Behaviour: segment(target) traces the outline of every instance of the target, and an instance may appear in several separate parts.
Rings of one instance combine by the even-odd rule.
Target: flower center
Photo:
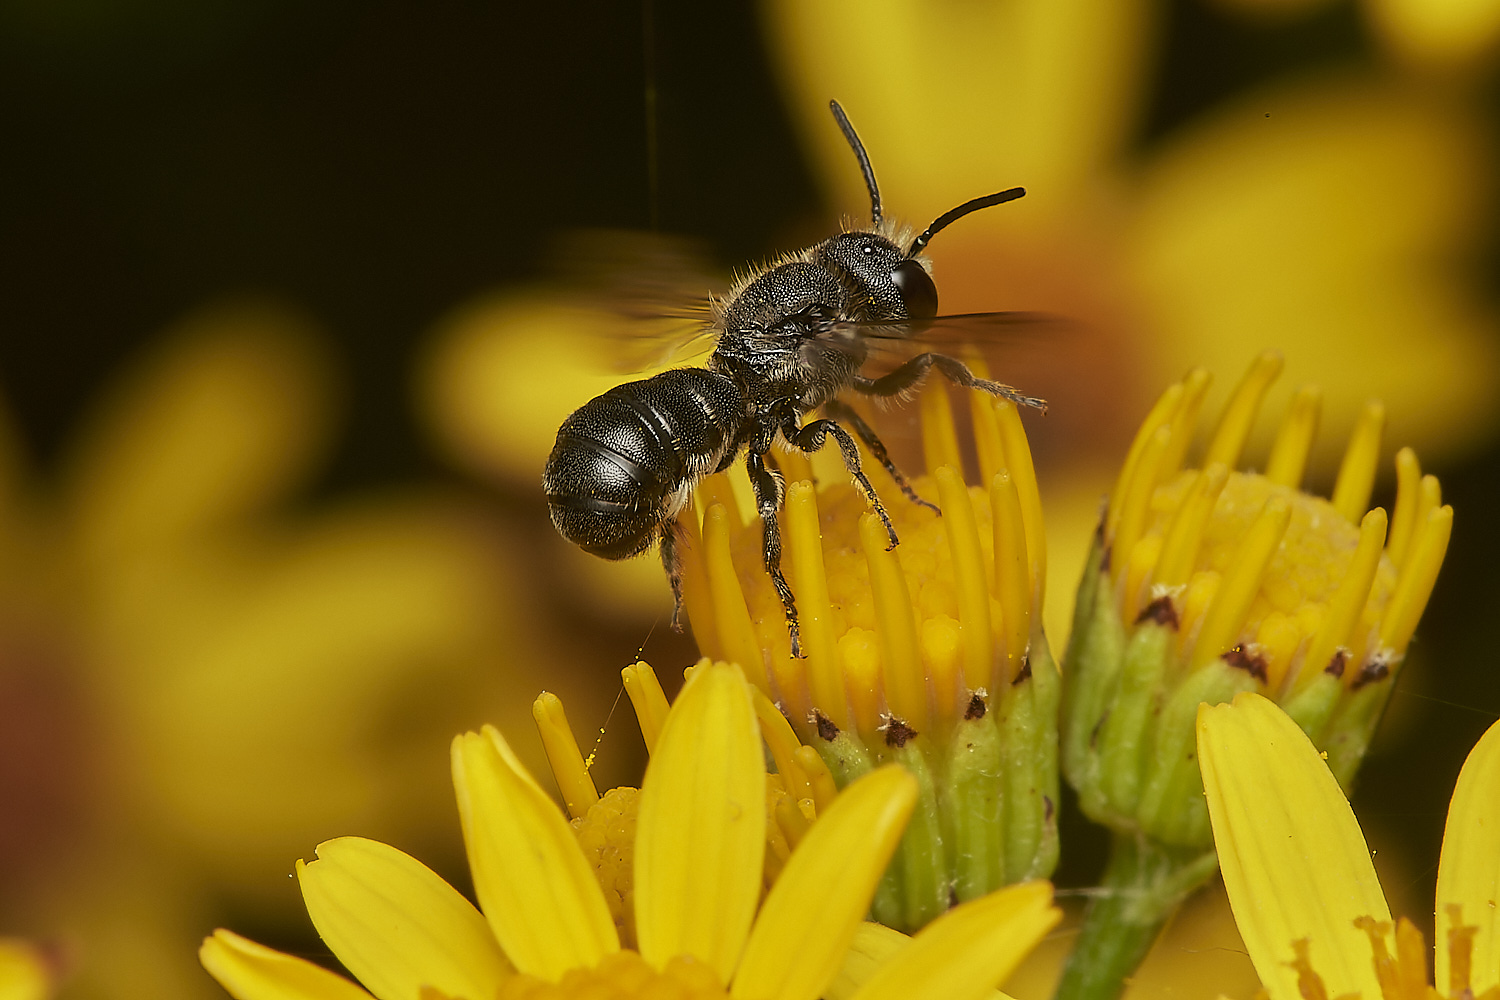
[[[569,970],[558,983],[552,984],[527,974],[520,974],[507,980],[498,993],[497,1000],[631,1000],[668,997],[678,1000],[723,1000],[729,996],[711,969],[703,962],[684,956],[672,958],[661,971],[653,969],[636,951],[622,950],[605,957],[595,968]]]

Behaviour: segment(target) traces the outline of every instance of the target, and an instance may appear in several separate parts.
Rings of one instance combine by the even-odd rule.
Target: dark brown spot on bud
[[[1334,653],[1324,671],[1336,678],[1342,677],[1349,657],[1349,650],[1341,648]]]
[[[987,707],[985,699],[976,693],[971,696],[970,701],[966,709],[964,718],[969,721],[981,719],[984,717],[987,711]]]
[[[1242,645],[1237,645],[1221,656],[1223,660],[1231,667],[1245,670],[1262,683],[1266,683],[1268,679],[1265,659],[1259,655],[1247,652]]]
[[[1135,624],[1149,622],[1168,627],[1175,631],[1179,629],[1179,619],[1173,602],[1170,596],[1162,595],[1152,601],[1137,617]]]
[[[1350,691],[1357,690],[1368,684],[1378,682],[1390,676],[1390,667],[1388,662],[1383,656],[1377,655],[1368,659],[1360,669],[1356,677],[1350,685]]]
[[[1051,822],[1053,818],[1055,808],[1052,799],[1048,796],[1043,795],[1044,807],[1044,822]]]
[[[1030,678],[1032,674],[1029,656],[1022,658],[1022,665],[1020,670],[1012,682],[1013,687],[1019,685]]]
[[[1097,748],[1098,739],[1103,726],[1109,716],[1109,712],[1105,711],[1091,731],[1089,743],[1091,749]]]
[[[1100,573],[1108,573],[1111,567],[1112,547],[1106,546],[1103,551],[1100,566]],[[1101,524],[1101,533],[1103,527]]]
[[[829,743],[839,736],[841,730],[820,710],[814,709],[812,713],[818,736]]]
[[[888,747],[899,749],[905,746],[907,742],[916,737],[918,733],[903,720],[893,718],[883,727],[885,734],[885,742]]]

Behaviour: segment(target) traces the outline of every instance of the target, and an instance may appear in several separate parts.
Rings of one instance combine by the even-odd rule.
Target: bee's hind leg
[[[870,395],[886,397],[897,395],[918,385],[931,367],[935,367],[950,381],[962,387],[977,389],[1007,399],[1014,403],[1046,411],[1046,402],[1038,398],[1023,395],[1011,386],[975,376],[963,362],[945,355],[929,352],[918,355],[882,377],[875,379],[857,376],[851,383],[854,390]]]
[[[856,433],[910,501],[928,509],[941,516],[940,508],[920,497],[891,460],[885,447],[874,431],[853,408],[837,399],[824,404],[823,409],[832,418],[846,422],[852,426]]]
[[[794,446],[805,452],[810,453],[820,450],[829,436],[833,437],[838,444],[846,467],[862,488],[872,509],[880,519],[887,532],[889,540],[888,552],[899,544],[899,539],[889,516],[867,476],[863,473],[857,447],[852,437],[834,420],[825,418],[814,420],[799,428],[793,418],[788,418],[782,429],[783,436]]]
[[[779,474],[767,467],[761,454],[751,449],[746,455],[746,466],[763,526],[763,551],[765,566],[783,606],[789,633],[791,653],[794,658],[803,658],[800,643],[800,629],[794,595],[780,568],[781,546],[777,516],[781,508],[784,494],[784,484]]]
[[[683,530],[678,519],[674,517],[663,526],[660,537],[660,553],[664,569],[673,597],[673,610],[670,625],[673,631],[682,632],[681,616],[683,605],[682,578],[683,574],[680,548],[683,542]]]

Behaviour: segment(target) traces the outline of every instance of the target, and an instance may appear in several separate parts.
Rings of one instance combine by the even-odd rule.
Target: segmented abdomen
[[[610,559],[626,558],[646,549],[686,494],[686,488],[700,476],[716,467],[735,443],[743,419],[744,399],[732,380],[703,368],[686,368],[665,372],[649,379],[620,385],[579,408],[563,422],[545,469],[543,483],[554,525],[562,535],[591,553]]]

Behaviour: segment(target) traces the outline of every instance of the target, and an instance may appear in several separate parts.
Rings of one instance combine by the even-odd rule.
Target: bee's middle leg
[[[767,467],[761,454],[751,449],[746,455],[746,466],[763,526],[763,554],[765,566],[783,606],[789,632],[791,652],[794,658],[803,658],[800,646],[800,629],[794,595],[781,570],[781,544],[778,519],[784,496],[784,484],[779,474]]]
[[[931,510],[941,517],[941,509],[920,497],[893,463],[884,445],[866,421],[850,406],[837,400],[833,400],[823,405],[824,412],[836,419],[850,424],[861,439],[910,501]]]
[[[662,528],[659,542],[660,554],[673,597],[673,610],[670,625],[673,631],[682,632],[681,615],[683,607],[683,597],[682,586],[683,572],[680,548],[683,541],[683,530],[678,519],[674,517]]]
[[[899,545],[899,539],[889,516],[867,476],[863,473],[858,449],[852,437],[834,420],[825,418],[814,420],[799,428],[792,417],[782,427],[783,436],[794,446],[806,453],[811,453],[820,450],[829,436],[833,437],[838,444],[847,469],[860,485],[872,509],[880,519],[888,534],[889,542],[888,551]]]
[[[870,395],[886,397],[897,395],[915,387],[924,379],[929,369],[935,367],[950,381],[962,387],[973,388],[1007,399],[1014,403],[1046,411],[1045,400],[1024,395],[1011,386],[974,375],[962,361],[945,355],[927,352],[913,358],[877,380],[856,375],[851,386],[857,391]]]

